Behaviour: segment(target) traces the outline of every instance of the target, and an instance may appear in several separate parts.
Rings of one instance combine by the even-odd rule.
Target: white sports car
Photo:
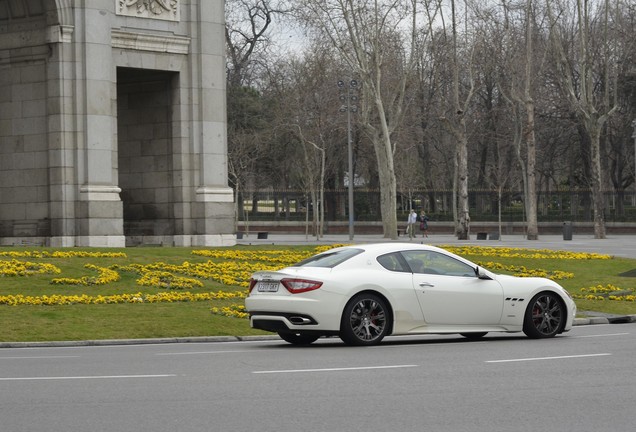
[[[524,332],[529,338],[548,338],[570,330],[576,313],[575,303],[565,289],[553,281],[543,278],[524,278],[495,274],[463,258],[433,246],[395,243],[385,243],[334,248],[279,271],[263,271],[252,274],[249,295],[245,301],[252,327],[278,333],[282,339],[293,344],[310,344],[322,336],[338,336],[349,345],[377,345],[386,335],[443,334],[460,334],[468,338],[479,338],[490,332]]]

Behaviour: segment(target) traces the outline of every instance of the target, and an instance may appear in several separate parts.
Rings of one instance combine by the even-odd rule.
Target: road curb
[[[595,316],[584,318],[575,318],[573,322],[573,326],[587,325],[604,324],[617,324],[632,323],[636,322],[636,315],[627,315],[621,316],[618,315],[614,316]]]
[[[136,339],[119,339],[97,340],[64,341],[20,342],[0,342],[0,348],[28,348],[51,347],[75,347],[98,346],[135,345],[161,344],[184,343],[232,342],[238,342],[242,338],[233,336],[212,336],[210,337],[186,337],[164,338]]]
[[[224,342],[243,342],[273,340],[280,340],[279,335],[266,335],[231,336],[187,337],[137,339],[82,340],[80,341],[52,341],[30,342],[0,342],[0,349],[5,348],[30,348],[53,347],[121,346],[130,345],[168,344],[181,343],[201,343]],[[626,315],[623,316],[576,318],[573,321],[573,326],[608,324],[615,324],[636,323],[636,315]]]

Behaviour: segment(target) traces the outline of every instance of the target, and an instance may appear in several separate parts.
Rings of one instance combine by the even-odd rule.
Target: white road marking
[[[22,356],[20,357],[0,357],[0,360],[18,360],[37,359],[63,359],[74,358],[78,358],[81,356]]]
[[[591,335],[571,336],[573,338],[587,338],[600,337],[619,336],[629,335],[631,333],[616,333],[612,334],[607,334]]]
[[[6,377],[4,378],[0,377],[0,381],[33,381],[56,380],[76,380],[99,379],[124,379],[147,378],[157,378],[176,377],[176,374],[160,374],[156,375],[116,375],[94,376],[69,376],[47,377]]]
[[[594,357],[605,356],[609,356],[613,354],[609,353],[600,353],[598,354],[587,354],[579,355],[563,356],[545,357],[527,358],[511,359],[495,360],[485,361],[485,363],[495,363],[516,362],[532,361],[549,360],[567,359],[578,358]]]
[[[391,365],[387,366],[381,366],[361,367],[339,368],[332,368],[310,369],[277,370],[261,371],[254,371],[251,373],[258,374],[265,374],[288,373],[297,373],[320,372],[347,371],[371,370],[380,369],[410,368],[414,367],[418,367],[420,365]]]
[[[255,352],[248,350],[228,350],[224,351],[209,351],[187,352],[175,352],[157,353],[154,355],[161,356],[168,356],[191,355],[198,355],[217,354],[240,353]],[[261,352],[263,351],[259,351],[259,353]]]

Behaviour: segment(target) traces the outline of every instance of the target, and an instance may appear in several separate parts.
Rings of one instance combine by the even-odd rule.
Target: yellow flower
[[[99,272],[99,276],[84,276],[80,278],[55,278],[51,280],[50,284],[65,285],[103,285],[120,280],[120,275],[115,271],[108,268],[101,267],[91,264],[87,264],[83,267]]]
[[[27,276],[35,274],[58,274],[62,271],[57,267],[51,264],[43,263],[37,263],[13,259],[10,261],[6,261],[0,260],[0,276]]]

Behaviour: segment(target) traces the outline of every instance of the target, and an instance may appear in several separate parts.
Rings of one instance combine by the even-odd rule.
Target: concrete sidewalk
[[[475,234],[471,235],[471,240],[459,240],[453,235],[435,234],[423,239],[421,235],[411,240],[407,237],[400,237],[396,242],[413,242],[434,245],[466,245],[560,250],[606,254],[618,257],[631,258],[636,259],[636,235],[612,235],[602,240],[596,239],[591,235],[576,235],[570,240],[563,240],[563,236],[557,235],[549,235],[539,236],[539,240],[528,240],[522,235],[503,235],[500,240],[477,240]],[[267,238],[259,239],[256,232],[244,236],[236,242],[241,245],[303,245],[326,244],[358,244],[395,241],[376,235],[356,235],[350,242],[348,234],[326,235],[318,240],[313,236],[307,236],[300,234],[267,233]]]

